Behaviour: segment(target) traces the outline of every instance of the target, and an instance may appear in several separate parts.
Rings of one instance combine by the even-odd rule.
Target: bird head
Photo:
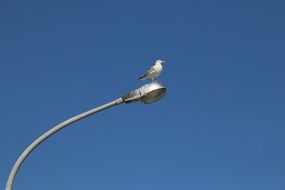
[[[155,64],[164,64],[166,62],[162,60],[157,60]]]

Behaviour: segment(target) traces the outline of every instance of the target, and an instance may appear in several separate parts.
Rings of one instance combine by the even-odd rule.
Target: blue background
[[[108,102],[146,83],[136,80],[139,75],[159,58],[167,61],[159,81],[168,88],[167,96],[159,102],[149,105],[138,104],[122,105],[100,113],[58,133],[35,150],[25,162],[15,181],[14,189],[42,190],[89,189],[112,190],[116,189],[131,190],[190,190],[229,190],[274,190],[285,190],[285,90],[284,86],[285,54],[285,21],[284,1],[244,0],[239,1],[211,0],[173,1],[102,1],[85,1],[0,1],[0,83],[1,87],[0,100],[0,187],[4,188],[9,171],[19,155],[33,140],[53,126],[74,115]]]

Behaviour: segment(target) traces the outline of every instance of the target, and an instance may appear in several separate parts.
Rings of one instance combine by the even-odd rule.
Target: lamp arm
[[[23,163],[24,161],[34,149],[38,146],[44,141],[57,132],[73,123],[90,116],[94,114],[104,110],[120,104],[124,102],[122,98],[118,98],[118,99],[103,105],[77,115],[72,117],[52,128],[46,132],[36,139],[33,143],[28,146],[20,156],[14,165],[11,171],[10,172],[6,185],[6,189],[4,190],[12,190],[13,186],[14,179],[19,169]]]

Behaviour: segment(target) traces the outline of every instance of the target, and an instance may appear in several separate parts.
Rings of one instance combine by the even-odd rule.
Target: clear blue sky
[[[125,190],[263,190],[284,190],[285,186],[285,78],[284,74],[285,66],[285,2],[280,0],[266,1],[262,0],[218,1],[205,0],[179,1],[105,1],[101,0],[93,1],[31,1],[1,1],[0,6],[0,83],[1,87],[0,100],[0,187],[4,188],[9,171],[19,155],[35,138],[55,125],[74,115],[110,101],[145,83],[136,78],[158,58],[165,59],[167,62],[159,81],[168,88],[168,94],[163,100],[151,105],[135,104],[118,106],[80,122],[62,131],[44,143],[26,160],[15,181],[14,190],[70,190],[74,189]]]

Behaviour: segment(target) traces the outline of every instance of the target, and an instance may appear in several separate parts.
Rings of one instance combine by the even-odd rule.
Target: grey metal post
[[[152,82],[141,87],[111,102],[90,110],[75,116],[63,122],[49,130],[45,133],[36,139],[32,144],[28,146],[18,159],[10,172],[6,185],[6,190],[12,190],[13,186],[14,179],[19,169],[25,160],[33,150],[45,140],[57,132],[75,122],[87,117],[91,115],[109,108],[113,106],[118,105],[122,103],[131,103],[140,101],[146,104],[152,103],[157,101],[163,97],[166,93],[167,89],[163,86],[157,82]]]
[[[91,115],[109,108],[113,106],[118,105],[124,102],[122,98],[121,98],[116,99],[116,100],[98,107],[85,112],[75,116],[63,122],[49,130],[35,140],[32,144],[28,146],[25,150],[20,156],[14,165],[9,175],[6,185],[6,190],[12,190],[13,182],[16,175],[19,169],[24,161],[33,150],[45,140],[57,132],[75,122],[87,117]]]

